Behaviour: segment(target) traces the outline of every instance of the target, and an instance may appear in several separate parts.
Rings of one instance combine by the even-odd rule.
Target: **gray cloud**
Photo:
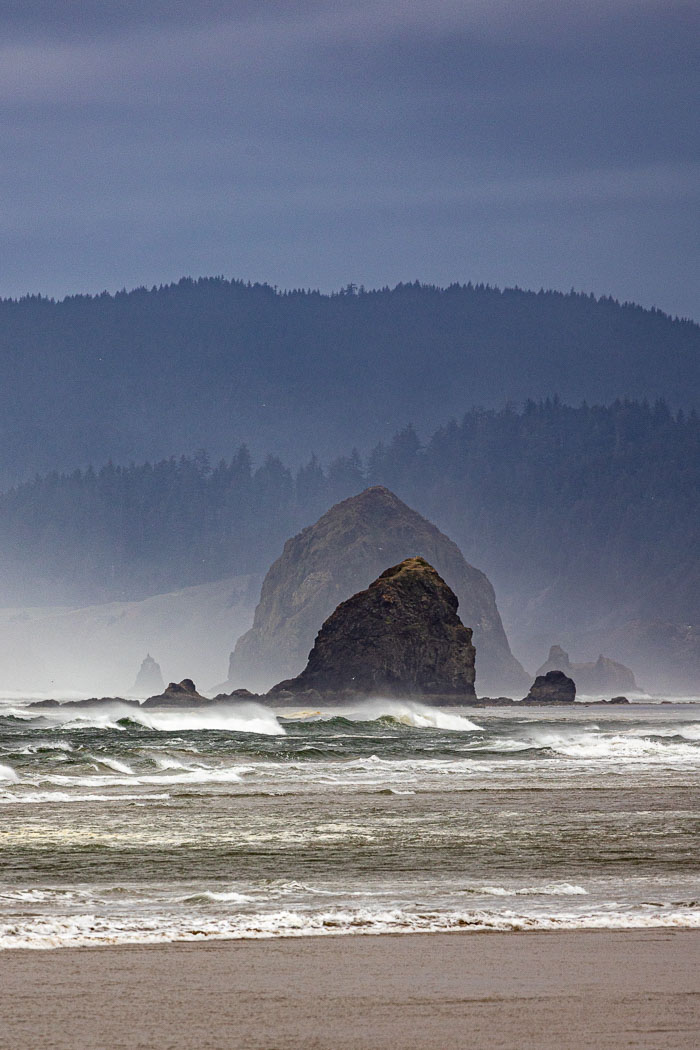
[[[2,262],[0,294],[41,289],[53,294],[165,280],[187,273],[220,272],[290,285],[334,286],[354,279],[376,284],[414,278],[582,287],[700,316],[692,270],[697,267],[700,154],[696,114],[699,17],[694,4],[595,0],[585,3],[440,0],[258,3],[213,2],[194,5],[149,2],[120,4],[24,5],[11,17],[1,16],[0,97],[7,162],[0,169]]]

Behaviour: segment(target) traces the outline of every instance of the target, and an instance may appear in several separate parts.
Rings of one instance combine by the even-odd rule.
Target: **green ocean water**
[[[625,708],[465,709],[444,711],[407,701],[375,700],[341,711],[278,711],[248,704],[145,711],[105,701],[90,708],[32,709],[25,700],[0,702],[0,947],[32,947],[244,937],[441,930],[700,927],[700,706],[635,704]]]

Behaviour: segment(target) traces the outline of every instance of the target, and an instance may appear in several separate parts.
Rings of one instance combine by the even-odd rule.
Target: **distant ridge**
[[[471,405],[494,406],[557,394],[566,402],[608,402],[615,398],[666,399],[672,407],[699,407],[700,327],[692,321],[673,319],[657,310],[576,293],[538,292],[455,284],[445,289],[416,283],[370,291],[350,286],[331,296],[312,291],[281,292],[269,286],[215,278],[184,279],[176,284],[97,296],[75,295],[58,302],[37,296],[0,301],[0,436],[5,454],[0,472],[0,486],[40,473],[113,460],[117,462],[164,457],[204,447],[216,458],[247,442],[254,453],[279,454],[294,464],[312,453],[333,457],[355,444],[364,451],[408,422],[431,431],[451,416],[460,417]]]

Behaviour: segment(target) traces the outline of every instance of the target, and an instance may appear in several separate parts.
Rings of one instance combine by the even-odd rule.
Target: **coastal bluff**
[[[322,625],[309,656],[306,668],[296,677],[281,682],[270,690],[266,699],[283,702],[305,693],[338,700],[376,695],[428,698],[441,703],[467,703],[474,700],[475,656],[471,630],[464,626],[457,613],[458,598],[434,568],[423,557],[412,557],[386,570],[367,588],[341,603]]]
[[[384,486],[374,486],[333,506],[315,523],[287,541],[282,554],[270,568],[264,580],[252,628],[239,639],[231,655],[227,682],[222,688],[228,690],[243,686],[262,691],[277,681],[297,675],[304,666],[320,626],[339,604],[366,587],[389,565],[395,565],[418,553],[437,571],[458,598],[461,621],[471,628],[478,653],[477,684],[480,695],[523,695],[531,680],[511,652],[497,606],[494,590],[485,574],[468,563],[454,542]]]

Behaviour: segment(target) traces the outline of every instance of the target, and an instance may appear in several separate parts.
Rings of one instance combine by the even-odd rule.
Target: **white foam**
[[[239,783],[244,775],[250,771],[252,767],[245,766],[212,769],[202,767],[184,771],[180,774],[168,775],[153,774],[136,777],[135,782],[141,785],[151,784],[156,785],[178,785],[220,783]]]
[[[669,743],[632,733],[628,734],[611,734],[582,732],[575,734],[560,734],[541,731],[533,735],[533,741],[537,746],[549,748],[557,754],[572,758],[589,759],[601,759],[612,758],[620,760],[633,759],[693,759],[700,762],[700,749],[691,744]]]
[[[117,719],[129,717],[133,709],[130,705],[117,701],[97,701],[82,708],[61,705],[57,707],[38,708],[24,707],[15,707],[3,712],[26,722],[39,721],[44,725],[48,723],[66,728],[76,728],[121,729]]]
[[[700,748],[694,744],[693,727],[685,727],[683,732],[675,727],[666,729],[631,729],[624,732],[611,733],[599,730],[596,726],[588,725],[584,728],[573,727],[566,730],[558,731],[524,722],[522,735],[506,737],[490,736],[466,744],[460,749],[465,752],[490,752],[506,754],[531,750],[548,751],[565,758],[585,760],[650,761],[655,764],[665,761],[686,760],[700,762]],[[685,736],[688,742],[680,742],[669,737]]]
[[[62,741],[42,741],[33,743],[29,743],[20,748],[13,749],[13,754],[28,755],[38,754],[45,751],[56,751],[68,753],[73,751],[73,747],[68,742]]]
[[[334,714],[341,714],[350,720],[363,721],[373,721],[388,717],[402,724],[416,728],[434,728],[457,732],[466,732],[481,731],[482,727],[461,715],[413,701],[402,701],[390,699],[377,699],[363,702],[355,707],[335,711]]]
[[[134,772],[132,768],[122,761],[104,756],[89,756],[96,762],[116,772],[129,775],[133,775]]]
[[[176,902],[183,903],[213,902],[220,903],[233,903],[237,904],[252,903],[255,898],[235,891],[203,891],[178,898],[174,898]]]
[[[256,703],[212,703],[202,707],[144,708],[114,700],[105,700],[80,708],[62,706],[47,708],[16,707],[7,709],[4,713],[28,721],[41,720],[65,728],[120,730],[125,728],[118,722],[125,719],[149,729],[159,731],[215,730],[280,736],[286,732],[271,709]]]
[[[132,793],[106,794],[88,793],[78,792],[71,794],[67,792],[55,791],[29,791],[15,792],[5,791],[0,793],[0,804],[18,804],[71,803],[129,801],[142,801],[146,802],[167,800],[171,797],[169,793],[130,794]]]
[[[678,733],[687,739],[692,740],[700,740],[700,723],[696,723],[689,724],[678,728]]]
[[[109,918],[92,914],[66,915],[26,919],[0,923],[0,949],[17,948],[43,949],[113,944],[144,944],[227,939],[263,939],[306,936],[441,932],[545,930],[599,930],[669,928],[700,929],[700,912],[696,909],[657,910],[644,913],[607,910],[580,914],[541,915],[509,910],[490,912],[486,910],[406,911],[399,908],[376,910],[365,908],[347,909],[307,913],[288,910],[253,914],[235,914],[225,917],[179,916],[171,914]]]
[[[0,764],[0,780],[14,782],[19,779],[17,773],[9,766]]]
[[[82,775],[54,774],[43,776],[42,781],[60,787],[112,787],[142,785],[177,785],[240,782],[243,776],[253,770],[252,766],[237,765],[214,768],[203,766],[184,768],[179,772],[171,774],[163,773],[118,775],[102,774],[98,773]]]
[[[0,891],[0,900],[27,903],[37,903],[72,900],[76,897],[76,892],[67,890],[47,889],[32,888],[34,889],[24,889],[6,890]]]
[[[146,728],[163,731],[212,730],[279,736],[286,735],[286,730],[279,722],[273,711],[261,705],[250,703],[243,704],[213,704],[204,708],[162,709],[130,709],[128,717]]]
[[[202,762],[185,762],[171,755],[166,755],[162,756],[154,756],[154,761],[157,767],[161,770],[179,769],[188,771],[193,769],[202,767]]]
[[[476,895],[503,897],[514,896],[564,896],[587,895],[587,891],[583,887],[568,883],[550,883],[538,886],[515,887],[511,888],[500,886],[488,886],[468,887],[466,892]]]
[[[656,727],[642,731],[638,730],[630,731],[637,735],[643,734],[649,736],[668,737],[679,736],[687,740],[694,741],[700,741],[700,723],[694,723],[673,725],[667,728],[662,728]]]

